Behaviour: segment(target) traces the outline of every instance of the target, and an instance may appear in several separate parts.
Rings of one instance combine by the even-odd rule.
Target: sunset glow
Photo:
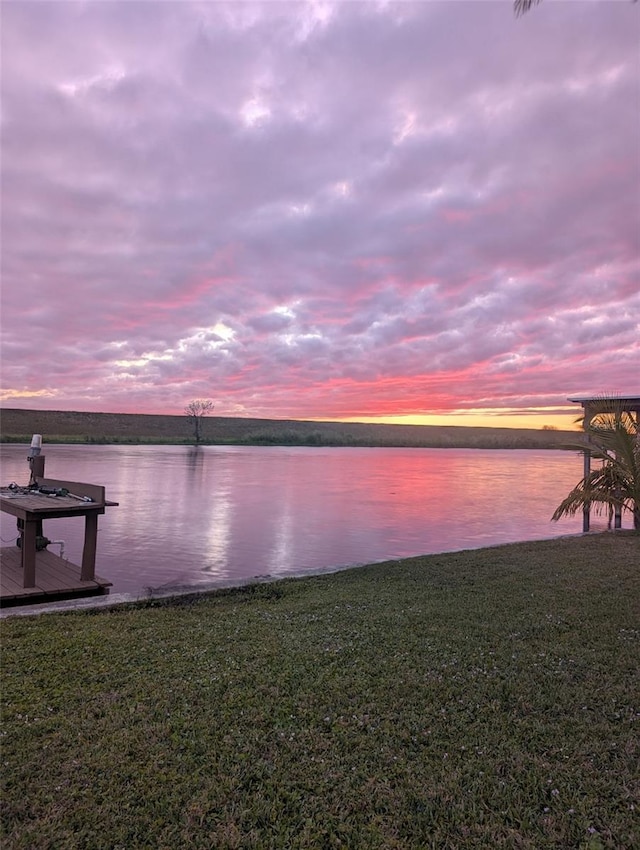
[[[497,410],[458,411],[454,410],[447,414],[418,416],[362,417],[346,421],[355,421],[385,424],[427,425],[450,426],[535,429],[548,428],[563,430],[579,430],[580,426],[577,420],[580,414],[580,408],[573,408],[560,412],[556,412],[544,408],[540,411],[532,412],[516,409],[511,411]]]
[[[517,20],[509,2],[189,3],[185,2],[69,3],[3,3],[2,52],[2,404],[10,408],[179,414],[192,398],[211,398],[220,416],[572,429],[580,411],[566,400],[571,395],[640,392],[640,56],[640,4],[607,2],[565,3],[548,0]]]

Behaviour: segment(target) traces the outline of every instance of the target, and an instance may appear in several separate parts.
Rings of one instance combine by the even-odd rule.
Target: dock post
[[[95,567],[97,544],[98,514],[93,512],[87,514],[85,518],[85,532],[81,570],[81,580],[86,581],[93,581],[95,577]]]
[[[23,570],[23,587],[28,588],[35,587],[36,583],[35,578],[35,563],[36,547],[37,523],[32,521],[26,520],[23,525],[21,547],[21,555]]]
[[[590,503],[586,500],[583,506],[583,533],[589,532],[590,528]],[[586,449],[583,454],[584,456],[584,465],[583,472],[585,483],[590,474],[591,458],[590,450]]]

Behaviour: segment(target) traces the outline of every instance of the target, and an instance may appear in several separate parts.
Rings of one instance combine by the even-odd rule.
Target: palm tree
[[[587,449],[593,459],[601,461],[601,465],[588,473],[573,489],[555,510],[551,520],[556,521],[565,516],[573,516],[580,510],[591,505],[595,507],[596,512],[628,510],[633,514],[635,530],[640,530],[640,431],[637,419],[630,413],[622,409],[615,400],[603,400],[603,412],[599,413],[584,426],[587,437]],[[569,447],[585,452],[585,445]]]

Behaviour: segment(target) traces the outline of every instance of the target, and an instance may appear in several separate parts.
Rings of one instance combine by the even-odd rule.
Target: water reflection
[[[204,460],[204,450],[202,446],[188,447],[187,451],[188,469],[195,474],[198,470],[202,471]]]
[[[171,586],[329,567],[578,532],[581,518],[550,524],[550,513],[581,475],[580,458],[561,452],[456,450],[143,446],[49,446],[45,448],[47,476],[104,484],[108,497],[121,503],[100,518],[97,570],[114,583],[113,591],[139,591],[148,587]],[[81,556],[82,520],[60,519],[46,532],[52,538],[65,540],[67,557],[78,563]],[[2,484],[29,480],[24,446],[2,445]],[[2,515],[2,539],[15,540],[14,519]]]

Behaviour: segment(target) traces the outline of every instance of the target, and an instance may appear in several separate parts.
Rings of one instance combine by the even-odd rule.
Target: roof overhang
[[[605,413],[617,410],[622,410],[626,412],[634,413],[640,418],[640,395],[630,394],[622,395],[577,396],[569,397],[568,400],[574,403],[581,404],[585,411],[585,427],[590,422],[593,417],[599,413]]]
[[[577,396],[569,397],[568,400],[574,403],[579,403],[583,406],[587,405],[591,406],[614,407],[622,407],[636,411],[640,409],[640,394],[636,395],[616,395],[608,396],[604,395],[592,396]]]

